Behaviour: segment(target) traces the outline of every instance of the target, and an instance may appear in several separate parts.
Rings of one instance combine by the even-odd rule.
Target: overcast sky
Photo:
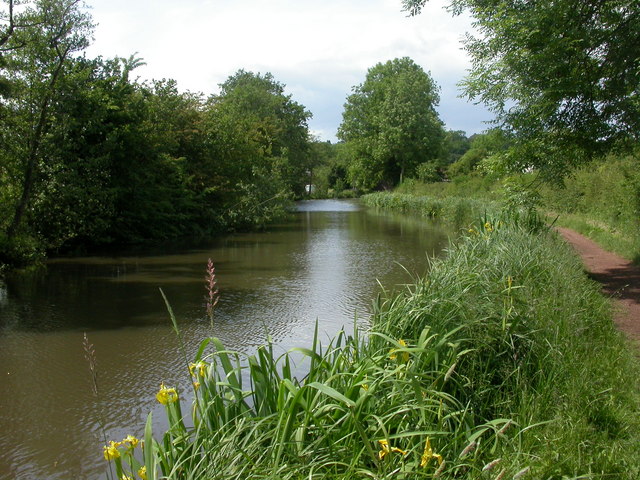
[[[469,63],[460,41],[465,32],[471,29],[468,17],[453,17],[444,10],[445,0],[431,0],[420,16],[411,18],[401,11],[401,0],[86,0],[96,23],[95,40],[88,52],[88,56],[125,57],[136,54],[148,64],[135,71],[141,79],[175,78],[180,89],[211,94],[219,92],[218,85],[240,68],[258,73],[272,73],[276,80],[286,85],[285,92],[312,112],[313,118],[309,123],[310,129],[323,140],[336,141],[335,135],[342,118],[343,105],[353,86],[363,82],[368,69],[378,63],[407,55],[429,73],[441,88],[441,100],[438,111],[447,128],[466,131],[469,135],[487,129],[485,122],[493,117],[484,108],[458,97],[460,93],[456,85],[464,76]]]

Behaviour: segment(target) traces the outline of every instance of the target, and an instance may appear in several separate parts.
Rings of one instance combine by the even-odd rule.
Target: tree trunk
[[[25,167],[25,172],[22,193],[20,200],[16,208],[13,219],[7,230],[7,237],[10,239],[15,237],[23,220],[24,214],[29,203],[36,177],[38,156],[43,136],[46,131],[48,111],[56,84],[69,50],[68,48],[61,52],[59,50],[59,57],[58,64],[49,82],[48,89],[42,102],[40,108],[40,113],[36,125]]]

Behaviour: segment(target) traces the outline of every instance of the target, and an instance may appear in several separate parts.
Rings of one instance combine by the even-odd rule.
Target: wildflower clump
[[[110,461],[120,458],[120,453],[118,449],[119,443],[110,440],[109,445],[103,447],[103,453],[105,460]]]
[[[120,442],[120,444],[126,446],[127,450],[132,450],[137,447],[139,443],[139,439],[131,435],[128,435],[127,437]]]
[[[103,447],[103,454],[106,461],[114,463],[116,468],[116,477],[120,480],[129,479],[133,480],[134,475],[133,471],[139,464],[137,460],[134,456],[134,451],[137,446],[144,444],[139,439],[132,435],[127,435],[124,439],[118,442],[110,441],[107,445]],[[131,466],[131,472],[125,472],[125,465]],[[138,475],[144,480],[146,480],[146,476]]]
[[[400,355],[400,359],[402,363],[407,363],[409,360],[409,352],[405,351],[403,351]],[[390,360],[397,360],[398,356],[396,352],[400,349],[390,349],[389,356]],[[398,339],[398,344],[403,348],[407,347],[407,343],[402,339]]]
[[[143,467],[139,468],[137,472],[139,477],[143,480],[147,480],[146,466],[141,466]]]
[[[203,378],[206,376],[207,370],[207,364],[204,362],[200,361],[198,362],[189,364],[189,371],[192,377],[199,377]]]

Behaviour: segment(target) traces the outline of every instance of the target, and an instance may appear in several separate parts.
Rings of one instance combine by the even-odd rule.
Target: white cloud
[[[174,78],[181,89],[217,93],[217,85],[240,68],[262,73],[271,72],[277,80],[287,85],[287,92],[314,113],[310,126],[325,138],[333,139],[341,117],[342,107],[351,87],[363,81],[368,68],[379,62],[408,55],[431,74],[442,87],[441,117],[449,125],[464,125],[470,133],[484,128],[477,119],[490,117],[484,110],[455,97],[455,85],[463,76],[469,62],[460,47],[460,38],[471,25],[466,17],[453,17],[443,9],[444,2],[431,0],[420,16],[411,18],[401,11],[401,0],[324,0],[247,0],[240,2],[229,0],[184,0],[180,2],[165,0],[89,0],[95,20],[99,23],[89,55],[120,56],[127,57],[135,52],[148,63],[136,72],[143,78]]]

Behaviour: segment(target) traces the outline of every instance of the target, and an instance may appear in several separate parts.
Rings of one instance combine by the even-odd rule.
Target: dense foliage
[[[81,55],[91,36],[92,22],[80,0],[37,0],[29,2],[5,1],[0,24],[0,65],[2,69],[0,119],[0,263],[29,263],[40,251],[81,246],[169,239],[241,228],[256,228],[283,215],[288,201],[303,195],[312,170],[308,126],[309,112],[285,93],[284,87],[269,74],[262,75],[240,70],[220,86],[220,93],[207,98],[200,94],[179,91],[174,80],[138,82],[131,73],[144,62],[139,58],[91,59]]]
[[[611,156],[603,160],[577,170],[560,185],[544,185],[540,188],[541,206],[550,214],[550,219],[561,225],[568,226],[594,239],[608,250],[613,251],[640,264],[640,172],[637,167],[638,161],[637,156]]]
[[[451,0],[450,7],[454,13],[470,12],[478,35],[468,35],[464,43],[472,61],[472,68],[463,83],[465,96],[484,102],[495,112],[499,123],[515,134],[516,142],[505,160],[516,171],[535,166],[549,177],[556,177],[576,165],[637,141],[640,125],[640,4],[633,0],[540,0],[523,2],[519,0]],[[403,0],[404,8],[416,15],[427,0]]]
[[[338,132],[338,137],[349,145],[351,159],[349,170],[351,181],[358,189],[369,190],[382,186],[391,187],[401,183],[406,176],[411,176],[419,164],[438,158],[441,153],[444,134],[443,125],[435,110],[439,100],[438,88],[429,74],[409,58],[405,57],[378,64],[368,70],[365,81],[354,88],[345,105],[343,120]]]

